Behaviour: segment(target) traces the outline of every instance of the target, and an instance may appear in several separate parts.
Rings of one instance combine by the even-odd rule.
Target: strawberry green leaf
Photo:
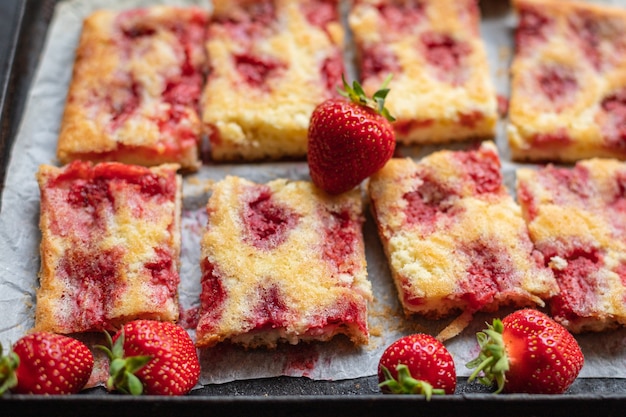
[[[117,390],[125,394],[136,395],[141,395],[143,392],[143,385],[141,381],[135,374],[139,369],[144,367],[153,357],[146,355],[142,355],[126,357],[124,350],[124,344],[125,336],[122,330],[114,344],[108,332],[105,333],[109,347],[99,345],[95,346],[105,352],[109,358],[109,376],[106,385],[109,390]]]
[[[391,122],[395,121],[395,118],[393,117],[385,106],[385,100],[390,90],[387,87],[391,80],[392,76],[391,74],[386,77],[380,89],[375,92],[372,97],[368,97],[361,85],[358,81],[354,80],[351,87],[346,80],[344,75],[342,74],[343,89],[338,89],[339,94],[349,99],[353,102],[360,105],[371,108]]]
[[[467,368],[474,370],[467,381],[471,381],[476,380],[480,383],[486,386],[492,386],[496,384],[497,388],[495,394],[502,392],[505,382],[505,375],[509,368],[509,361],[504,344],[502,334],[504,327],[500,319],[494,319],[493,324],[486,329],[476,335],[477,341],[481,349],[478,356],[466,364]]]
[[[20,359],[17,354],[10,350],[6,356],[3,356],[3,351],[1,343],[0,346],[0,396],[9,390],[15,387],[18,383],[17,378],[15,371],[19,365]]]
[[[387,387],[393,394],[421,394],[425,395],[427,401],[434,395],[441,395],[445,394],[445,389],[435,389],[429,382],[422,380],[418,380],[412,377],[409,368],[403,364],[399,364],[396,368],[398,377],[395,379],[387,368],[383,366],[381,368],[385,376],[385,380],[379,384],[379,387]]]

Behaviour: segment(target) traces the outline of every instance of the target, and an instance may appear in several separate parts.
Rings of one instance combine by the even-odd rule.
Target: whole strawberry
[[[320,188],[331,194],[339,194],[353,188],[374,173],[381,169],[393,155],[396,144],[395,133],[390,122],[394,120],[383,104],[389,91],[386,86],[390,78],[385,81],[381,90],[377,91],[372,98],[368,98],[360,85],[356,80],[351,88],[343,78],[344,91],[340,91],[345,98],[328,99],[316,107],[311,116],[308,134],[308,144],[307,157],[311,179]]]
[[[110,376],[107,382],[107,389],[112,390],[117,390],[125,394],[139,395],[143,394],[156,395],[183,395],[189,392],[198,382],[200,373],[200,365],[194,344],[186,330],[176,324],[151,320],[135,320],[124,325],[112,338],[106,332],[111,348],[98,346],[106,353],[110,360]]]
[[[445,346],[435,338],[427,334],[417,333],[400,338],[386,348],[379,361],[378,370],[379,385],[383,393],[406,394],[424,394],[428,400],[434,394],[440,395],[445,394],[454,394],[456,387],[456,373],[453,358]]]
[[[87,346],[78,340],[64,335],[45,332],[36,332],[24,336],[15,343],[7,356],[2,356],[2,349],[0,345],[0,395],[9,390],[14,393],[51,395],[64,394],[72,394],[80,392],[89,380],[94,364],[93,355]]]
[[[543,313],[533,309],[522,309],[508,315],[501,322],[498,318],[482,332],[477,333],[477,339],[482,351],[477,358],[467,364],[470,369],[476,368],[469,379],[471,381],[475,379],[487,386],[497,385],[496,392],[547,394],[559,394],[565,392],[577,377],[584,364],[584,356],[575,338],[561,325]]]

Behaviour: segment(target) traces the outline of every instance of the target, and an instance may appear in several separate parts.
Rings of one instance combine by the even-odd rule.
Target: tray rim
[[[249,415],[251,407],[255,407],[255,414],[264,416],[263,411],[271,410],[271,416],[290,415],[297,411],[305,415],[320,415],[329,416],[338,411],[377,416],[393,407],[393,412],[414,411],[417,405],[422,412],[433,411],[439,416],[477,415],[505,409],[507,415],[527,416],[530,411],[535,415],[588,415],[592,410],[594,414],[620,416],[626,406],[626,392],[584,393],[550,395],[471,393],[464,392],[433,398],[428,402],[421,396],[409,396],[373,394],[287,394],[273,395],[253,394],[219,395],[195,393],[180,397],[163,397],[153,396],[127,397],[114,394],[88,392],[75,395],[53,397],[51,396],[6,394],[0,398],[0,405],[7,415],[40,415],[43,411],[48,415],[67,415],[69,406],[74,411],[81,409],[89,412],[91,416],[108,415],[143,415],[156,416],[165,415],[176,410],[177,416],[197,415],[198,408],[213,406],[220,408],[211,411],[210,415]],[[54,6],[61,0],[1,0],[15,3],[17,21],[13,23],[15,30],[9,42],[10,48],[7,60],[7,70],[0,82],[0,194],[1,198],[13,143],[23,115],[23,107],[46,36],[51,16],[46,16],[45,6]],[[593,385],[593,380],[612,381],[625,379],[621,378],[583,378]],[[334,409],[323,407],[322,403]]]

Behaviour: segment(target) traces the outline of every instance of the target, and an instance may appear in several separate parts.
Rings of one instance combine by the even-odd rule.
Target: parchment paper
[[[59,2],[52,20],[38,70],[28,96],[25,111],[8,166],[0,216],[0,342],[6,347],[30,330],[34,323],[35,292],[38,284],[37,275],[39,268],[39,190],[34,177],[40,163],[56,164],[55,155],[57,135],[83,18],[98,8],[124,9],[151,4],[198,4],[210,8],[210,1],[72,0]],[[199,351],[202,365],[201,384],[284,375],[324,380],[339,380],[375,375],[379,356],[387,346],[402,335],[419,331],[436,334],[451,321],[430,321],[418,318],[406,319],[402,314],[372,219],[368,214],[364,228],[368,274],[373,286],[375,299],[370,305],[371,341],[367,347],[356,348],[342,336],[328,343],[315,343],[296,346],[284,345],[274,350],[245,350],[229,345]],[[185,178],[182,229],[183,240],[180,299],[183,312],[194,312],[200,291],[199,242],[206,219],[205,206],[211,184],[229,174],[239,175],[261,183],[279,177],[308,180],[308,166],[303,162],[241,165],[204,165],[198,173]],[[508,97],[508,68],[512,54],[512,33],[515,23],[508,1],[483,1],[482,35],[487,45],[491,72],[498,94]],[[626,378],[626,329],[599,334],[586,334],[577,336],[586,358],[580,377],[603,377]],[[496,316],[503,317],[508,311],[502,310],[494,314],[478,314],[467,329],[446,344],[454,357],[459,377],[470,375],[464,365],[478,353],[474,335]],[[516,164],[511,163],[504,133],[504,121],[500,122],[496,141],[502,156],[505,181],[511,190],[514,183]],[[417,158],[433,150],[427,147],[420,149],[402,147],[399,154]],[[626,1],[611,1],[620,4],[626,6]]]

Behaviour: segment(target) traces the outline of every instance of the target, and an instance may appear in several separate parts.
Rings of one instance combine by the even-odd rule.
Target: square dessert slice
[[[574,162],[581,159],[596,157],[626,159],[626,34],[626,9],[572,1],[536,0],[517,0],[513,2],[517,12],[516,51],[511,70],[511,97],[509,111],[508,138],[513,159],[520,161],[541,161]]]
[[[157,6],[126,11],[97,11],[85,20],[76,55],[73,73],[61,126],[57,152],[58,159],[63,164],[79,159],[96,162],[113,161],[149,166],[165,163],[177,163],[185,170],[196,170],[199,164],[199,145],[203,130],[198,107],[206,64],[204,45],[208,13],[202,9]]]
[[[228,1],[214,1],[214,9],[207,42],[210,70],[202,101],[202,117],[208,128],[212,158],[217,161],[234,160],[276,160],[284,158],[302,158],[306,155],[308,126],[313,109],[326,98],[336,95],[336,89],[342,85],[344,32],[341,24],[337,0],[264,0],[260,1],[244,0]]]
[[[599,331],[626,324],[626,163],[611,159],[589,159],[577,163],[573,168],[557,167],[550,165],[538,169],[524,168],[517,171],[517,194],[530,234],[536,248],[542,252],[547,263],[554,272],[560,291],[550,302],[551,314],[572,332]]]
[[[496,310],[500,305],[529,306],[543,306],[545,299],[555,294],[557,289],[553,274],[545,265],[543,255],[533,247],[519,207],[508,193],[502,182],[500,158],[493,142],[485,142],[478,149],[463,151],[444,150],[432,154],[417,162],[411,159],[391,159],[381,171],[371,177],[369,189],[373,212],[379,234],[402,305],[407,315],[418,314],[440,319],[457,311],[473,312]]]
[[[357,66],[364,89],[370,94],[377,90],[389,74],[393,74],[386,103],[391,113],[397,120],[394,125],[398,142],[406,144],[445,143],[472,138],[493,138],[498,115],[496,95],[490,76],[485,47],[479,32],[480,11],[476,0],[356,0],[349,12],[348,21],[353,33],[356,46]]]
[[[179,314],[178,300],[180,237],[181,179],[176,173],[179,165],[169,164],[150,168],[113,162],[106,162],[94,165],[90,162],[75,161],[62,168],[45,165],[40,166],[37,176],[41,197],[40,229],[42,233],[40,283],[37,293],[35,329],[63,333],[73,333],[117,328],[127,321],[141,318],[168,321],[177,321]]]
[[[215,184],[207,206],[208,223],[201,242],[201,265],[202,273],[201,310],[196,334],[198,347],[210,347],[224,340],[247,347],[276,347],[279,342],[326,341],[339,334],[345,334],[356,344],[368,343],[367,304],[372,296],[367,274],[362,231],[362,197],[357,189],[337,196],[329,196],[309,182],[278,179],[265,184],[258,184],[239,177],[229,176]]]

